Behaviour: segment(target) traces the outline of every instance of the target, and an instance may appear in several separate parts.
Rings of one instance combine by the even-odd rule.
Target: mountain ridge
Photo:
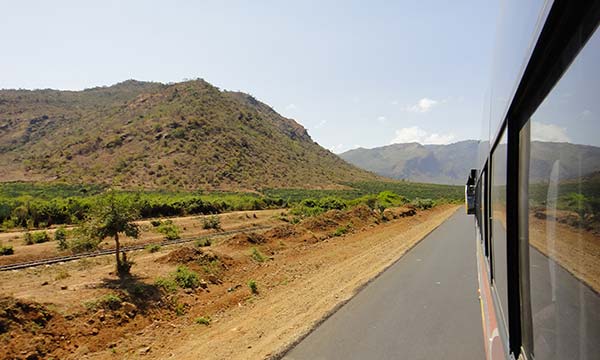
[[[479,140],[464,140],[454,143],[445,145],[410,143],[394,144],[368,149],[363,148],[353,149],[338,155],[352,164],[369,171],[391,178],[419,182],[460,185],[465,183],[469,170],[477,166],[479,146]],[[547,180],[555,160],[560,159],[560,167],[559,176],[561,180],[574,179],[592,172],[600,170],[600,148],[595,146],[578,144],[551,142],[532,141],[531,154],[530,179],[535,182]],[[579,161],[587,165],[580,168]],[[581,169],[585,169],[586,173],[580,174]]]

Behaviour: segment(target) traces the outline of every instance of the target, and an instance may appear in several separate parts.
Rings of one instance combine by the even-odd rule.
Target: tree
[[[119,234],[124,234],[129,237],[138,238],[139,234],[139,229],[138,225],[132,222],[139,218],[139,211],[135,199],[119,198],[111,191],[109,194],[98,199],[98,202],[92,208],[86,224],[91,230],[91,234],[101,240],[108,237],[112,237],[115,242],[115,248],[116,266],[119,276],[122,277],[129,274],[131,263],[127,260],[125,252],[121,253],[119,238]]]

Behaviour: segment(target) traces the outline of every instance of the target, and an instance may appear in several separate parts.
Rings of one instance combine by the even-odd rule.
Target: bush
[[[267,259],[258,249],[253,247],[251,255],[252,259],[258,262],[263,262]]]
[[[84,303],[85,307],[89,309],[94,309],[101,308],[113,310],[117,310],[121,306],[122,300],[118,295],[114,294],[107,294],[95,300],[89,301]]]
[[[250,289],[253,294],[258,294],[258,288],[257,284],[255,280],[249,280],[248,285]]]
[[[333,234],[333,236],[340,237],[338,236],[342,236],[348,233],[349,231],[351,226],[349,225],[345,225],[347,226],[342,226],[337,228]]]
[[[411,202],[411,205],[418,209],[425,210],[431,208],[435,206],[435,202],[433,200],[429,199],[423,199],[417,198]]]
[[[179,227],[169,220],[169,221],[162,222],[157,228],[158,232],[164,235],[166,240],[175,240],[180,238],[180,231]]]
[[[60,269],[62,270],[59,270],[57,274],[56,274],[54,279],[56,280],[60,280],[65,279],[69,277],[70,277],[70,275],[68,271],[64,269]]]
[[[202,225],[203,229],[209,229],[222,230],[221,225],[220,218],[216,215],[211,215],[213,216],[208,216],[203,218],[202,221]]]
[[[51,239],[46,231],[39,231],[37,232],[32,233],[30,232],[26,232],[24,236],[24,240],[26,245],[30,245],[35,244],[47,242]]]
[[[168,292],[175,292],[177,289],[178,285],[174,280],[160,277],[155,280],[154,285]]]
[[[161,225],[163,223],[159,220],[151,220],[150,222],[153,227],[157,227]]]
[[[161,246],[158,244],[150,244],[145,247],[145,248],[148,252],[153,253],[157,252],[161,250]]]
[[[195,245],[198,247],[208,247],[212,245],[212,243],[210,239],[198,239],[200,240],[196,240]]]
[[[68,248],[67,237],[67,232],[65,226],[61,226],[55,231],[54,236],[55,241],[57,241],[57,248],[60,250],[65,250]]]
[[[0,244],[0,256],[9,255],[15,254],[12,246],[7,245],[7,246]]]
[[[198,274],[187,267],[182,265],[177,267],[174,275],[174,279],[177,284],[183,288],[189,288],[193,289],[198,287],[200,284],[200,280]]]
[[[79,236],[68,242],[68,247],[73,254],[88,252],[92,251],[97,250],[102,240],[95,238],[90,238],[83,236]]]
[[[211,321],[209,317],[199,317],[195,319],[195,323],[200,325],[204,325],[206,326],[210,325]]]

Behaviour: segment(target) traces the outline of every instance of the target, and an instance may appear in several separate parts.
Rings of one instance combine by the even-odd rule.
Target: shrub
[[[175,305],[175,312],[177,316],[183,316],[186,312],[186,306],[184,303],[180,303],[176,302]]]
[[[160,277],[155,280],[154,285],[168,292],[175,292],[177,289],[178,285],[174,280]]]
[[[338,236],[342,236],[348,233],[350,228],[350,225],[345,225],[347,226],[342,226],[337,228],[333,234],[333,236],[340,237]]]
[[[185,288],[193,288],[191,289],[197,288],[200,284],[200,280],[198,274],[187,267],[182,265],[177,267],[174,276],[174,280],[180,287]]]
[[[107,294],[95,300],[89,301],[84,303],[84,306],[89,309],[93,309],[102,308],[106,309],[115,310],[121,306],[122,300],[118,295],[114,294]]]
[[[70,277],[70,275],[68,271],[64,269],[61,269],[55,276],[54,280],[60,280],[65,279],[69,277]]]
[[[212,245],[212,243],[210,239],[198,239],[200,240],[196,240],[195,245],[198,247],[208,247]]]
[[[161,245],[157,244],[150,244],[145,247],[145,248],[148,252],[153,253],[157,252],[161,250]]]
[[[163,223],[159,220],[151,220],[150,222],[153,227],[157,227],[161,225]]]
[[[431,208],[435,206],[435,202],[433,200],[429,199],[423,199],[417,198],[411,202],[411,205],[418,209],[425,210]]]
[[[219,276],[220,276],[223,270],[223,265],[219,259],[212,259],[214,260],[210,260],[207,264],[202,265],[202,268],[205,273],[214,275],[218,277]]]
[[[61,226],[55,231],[54,236],[55,241],[57,241],[57,248],[60,250],[65,250],[68,248],[67,237],[67,232],[64,226]]]
[[[7,246],[0,244],[0,256],[9,255],[15,254],[12,246],[6,245]]]
[[[24,236],[25,244],[29,245],[47,242],[51,239],[46,231],[39,231],[37,232],[32,233],[30,232],[26,232]]]
[[[68,243],[68,247],[70,251],[76,254],[79,253],[89,252],[98,249],[98,248],[102,240],[95,238],[90,238],[83,236],[78,236],[73,239]]]
[[[206,326],[210,325],[211,321],[212,320],[208,317],[199,317],[195,319],[195,323],[200,325],[204,325]]]
[[[267,259],[258,249],[253,247],[251,255],[252,259],[258,262],[263,262]]]
[[[248,285],[250,289],[253,294],[258,294],[258,288],[257,284],[255,280],[249,280]]]
[[[107,294],[100,298],[100,304],[104,307],[111,308],[109,309],[114,309],[119,308],[122,302],[121,298],[118,295],[114,294]]]
[[[219,216],[215,215],[211,215],[213,216],[208,216],[203,218],[202,221],[202,225],[203,229],[211,229],[220,230],[222,229],[220,220]]]
[[[180,238],[180,231],[179,227],[169,220],[169,221],[162,222],[157,228],[158,232],[164,235],[166,240],[175,240]]]

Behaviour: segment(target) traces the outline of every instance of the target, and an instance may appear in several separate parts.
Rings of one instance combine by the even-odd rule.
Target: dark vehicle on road
[[[495,54],[491,90],[485,107],[478,168],[470,180],[474,185],[474,203],[469,212],[475,213],[480,294],[486,354],[487,359],[600,359],[600,42],[600,1],[524,1],[509,0],[503,4]]]

